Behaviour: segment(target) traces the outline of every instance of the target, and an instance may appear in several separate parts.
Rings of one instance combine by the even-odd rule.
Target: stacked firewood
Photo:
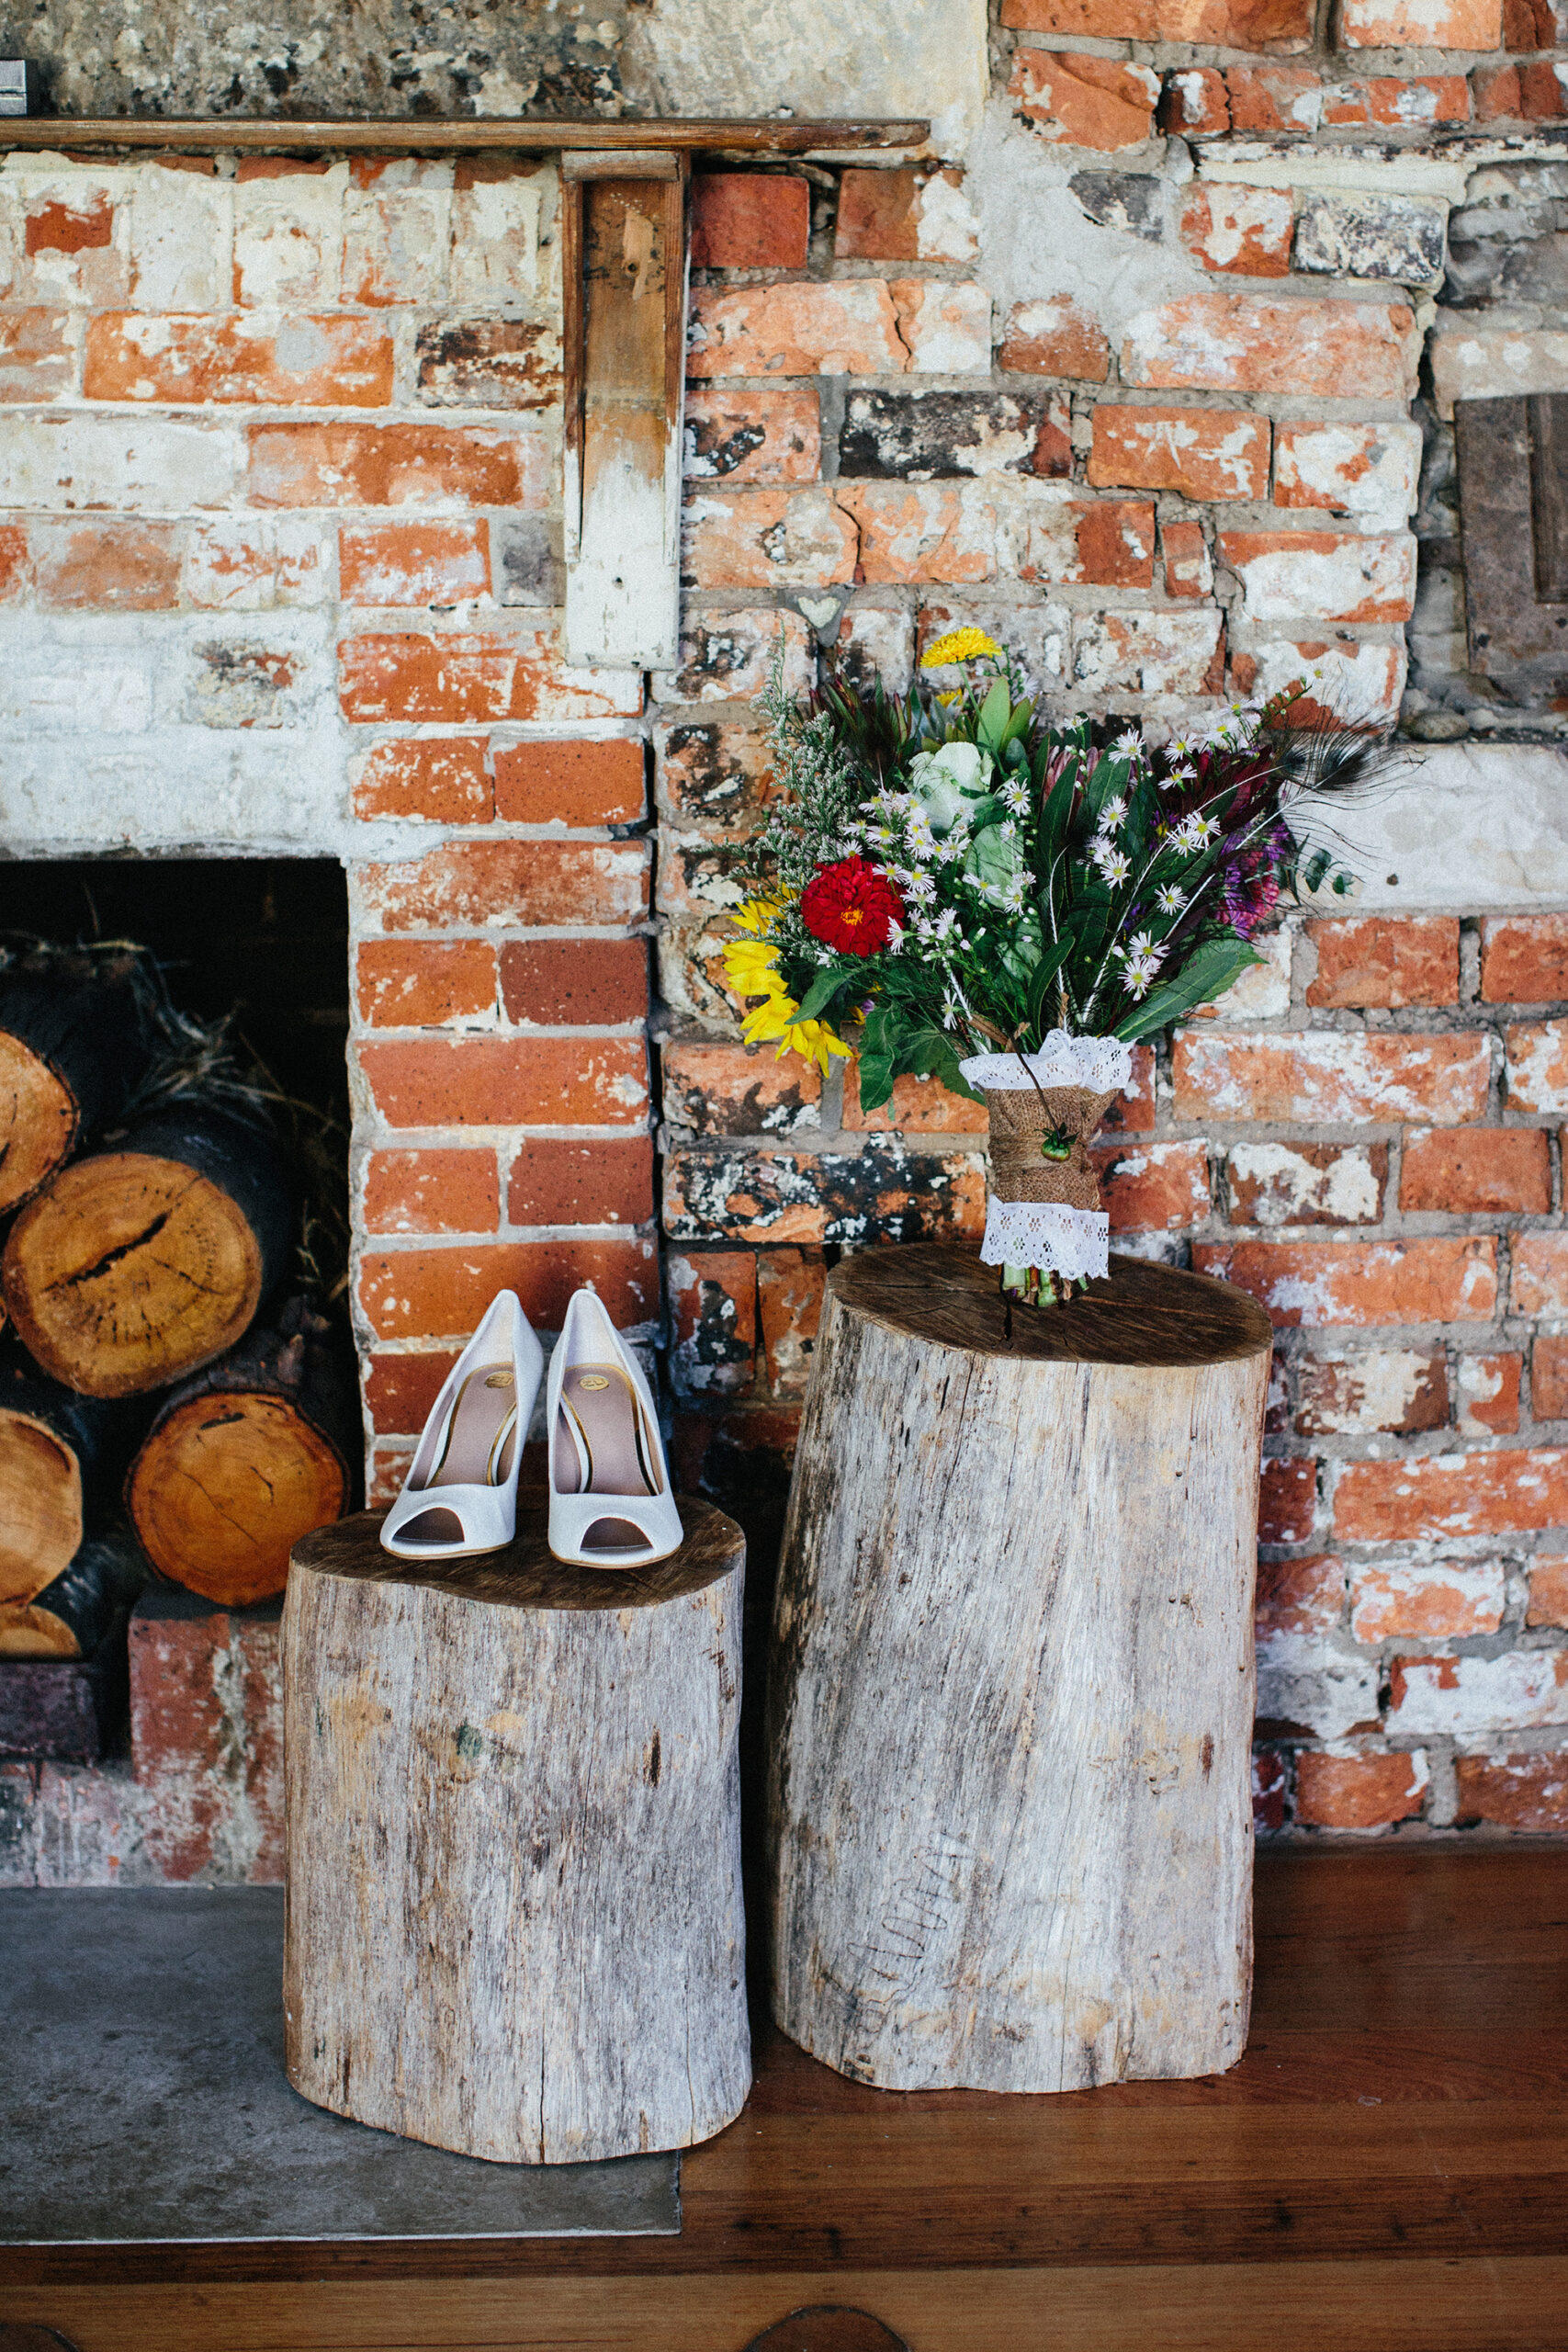
[[[352,1382],[328,1320],[302,1231],[299,1177],[265,1096],[219,1040],[173,1012],[153,962],[138,947],[82,950],[31,944],[0,962],[0,1657],[86,1657],[151,1567],[220,1605],[248,1605],[283,1589],[291,1544],[347,1508],[356,1416]]]

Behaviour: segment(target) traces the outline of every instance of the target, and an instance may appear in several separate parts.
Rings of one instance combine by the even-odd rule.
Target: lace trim
[[[1032,1265],[1072,1279],[1103,1277],[1108,1273],[1109,1218],[1105,1212],[1077,1210],[1056,1204],[998,1201],[994,1195],[988,1197],[987,1225],[979,1256],[985,1265]]]
[[[966,1081],[982,1091],[1022,1091],[1031,1088],[1031,1078],[1043,1088],[1079,1086],[1100,1093],[1124,1090],[1131,1080],[1132,1046],[1110,1037],[1090,1037],[1056,1030],[1048,1033],[1040,1050],[1026,1058],[1014,1054],[985,1054],[963,1059],[958,1066]]]

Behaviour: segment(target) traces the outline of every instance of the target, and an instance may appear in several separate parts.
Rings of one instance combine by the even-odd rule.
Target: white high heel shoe
[[[412,1559],[451,1558],[502,1548],[514,1539],[519,1464],[543,1368],[543,1351],[513,1290],[499,1292],[445,1382],[427,1419],[403,1488],[379,1530],[381,1546],[400,1557]]]
[[[607,1569],[639,1567],[671,1556],[684,1538],[672,1494],[653,1399],[637,1361],[626,1347],[591,1285],[575,1293],[550,1362],[546,1413],[550,1464],[548,1541],[550,1552],[562,1562]]]

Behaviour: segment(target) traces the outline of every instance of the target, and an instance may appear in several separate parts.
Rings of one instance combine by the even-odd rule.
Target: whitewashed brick
[[[899,333],[908,348],[910,372],[940,375],[988,373],[991,367],[991,303],[987,289],[976,284],[950,284],[937,280],[904,280],[895,282],[891,289],[897,311]]]
[[[248,181],[234,187],[232,300],[247,304],[311,309],[338,300],[344,199],[348,180],[348,164],[340,163],[324,175],[291,174],[282,178]]]
[[[544,169],[456,190],[451,206],[451,290],[455,301],[507,308],[540,292],[539,245],[542,209],[550,177]]]
[[[1476,326],[1454,323],[1455,314],[1444,316],[1429,345],[1436,402],[1439,416],[1451,419],[1456,400],[1484,399],[1568,390],[1568,332],[1545,329]]]
[[[1275,1634],[1258,1645],[1257,1713],[1260,1719],[1294,1727],[1321,1738],[1338,1738],[1355,1730],[1375,1728],[1378,1717],[1376,1664],[1371,1660],[1317,1634]]]
[[[77,414],[55,417],[7,416],[5,425],[5,466],[8,499],[15,506],[62,513],[102,509],[181,514],[194,508],[224,507],[232,503],[243,473],[243,444],[241,434],[230,425],[140,415]]]
[[[1263,701],[1304,678],[1313,697],[1348,720],[1366,724],[1390,721],[1398,715],[1406,676],[1406,653],[1402,641],[1373,641],[1347,638],[1265,639],[1241,626],[1233,635],[1233,658],[1239,671],[1243,661],[1250,664],[1248,693]]]
[[[1361,911],[1553,908],[1568,904],[1568,755],[1549,746],[1426,746],[1376,794],[1336,817],[1337,854],[1361,879],[1355,903]]]
[[[1221,555],[1230,561],[1244,587],[1246,618],[1256,622],[1314,616],[1328,620],[1388,617],[1388,608],[1413,605],[1416,580],[1416,540],[1409,533],[1351,538],[1340,534],[1323,533],[1320,545],[1267,548],[1239,560],[1222,539]]]
[[[1074,627],[1074,676],[1078,684],[1099,692],[1134,691],[1150,695],[1191,696],[1218,692],[1213,673],[1220,647],[1221,616],[1213,610],[1182,615],[1165,611],[1127,609],[1078,618]]]
[[[1212,1013],[1222,1022],[1252,1022],[1280,1018],[1290,1012],[1292,933],[1283,925],[1279,930],[1259,935],[1251,943],[1262,961],[1245,971],[1239,979],[1213,1003]]]
[[[1403,526],[1416,507],[1422,451],[1421,429],[1412,422],[1395,421],[1367,424],[1348,423],[1281,426],[1276,440],[1276,497],[1282,507],[1315,507],[1349,514],[1369,529],[1394,531]]]
[[[227,308],[232,295],[232,184],[149,164],[139,170],[130,209],[130,300],[136,308],[164,311]]]
[[[1568,1649],[1515,1651],[1494,1658],[1472,1657],[1404,1659],[1395,1674],[1389,1728],[1396,1733],[1475,1737],[1498,1730],[1522,1729],[1568,1723]]]

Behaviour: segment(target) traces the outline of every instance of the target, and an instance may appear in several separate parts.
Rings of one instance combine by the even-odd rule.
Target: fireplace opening
[[[0,864],[0,1113],[13,1174],[0,1211],[0,1272],[7,1319],[0,1339],[0,1753],[86,1758],[112,1745],[123,1724],[127,1615],[275,1605],[293,1540],[357,1504],[362,1448],[348,1300],[348,895],[342,867],[319,860],[121,860]]]

